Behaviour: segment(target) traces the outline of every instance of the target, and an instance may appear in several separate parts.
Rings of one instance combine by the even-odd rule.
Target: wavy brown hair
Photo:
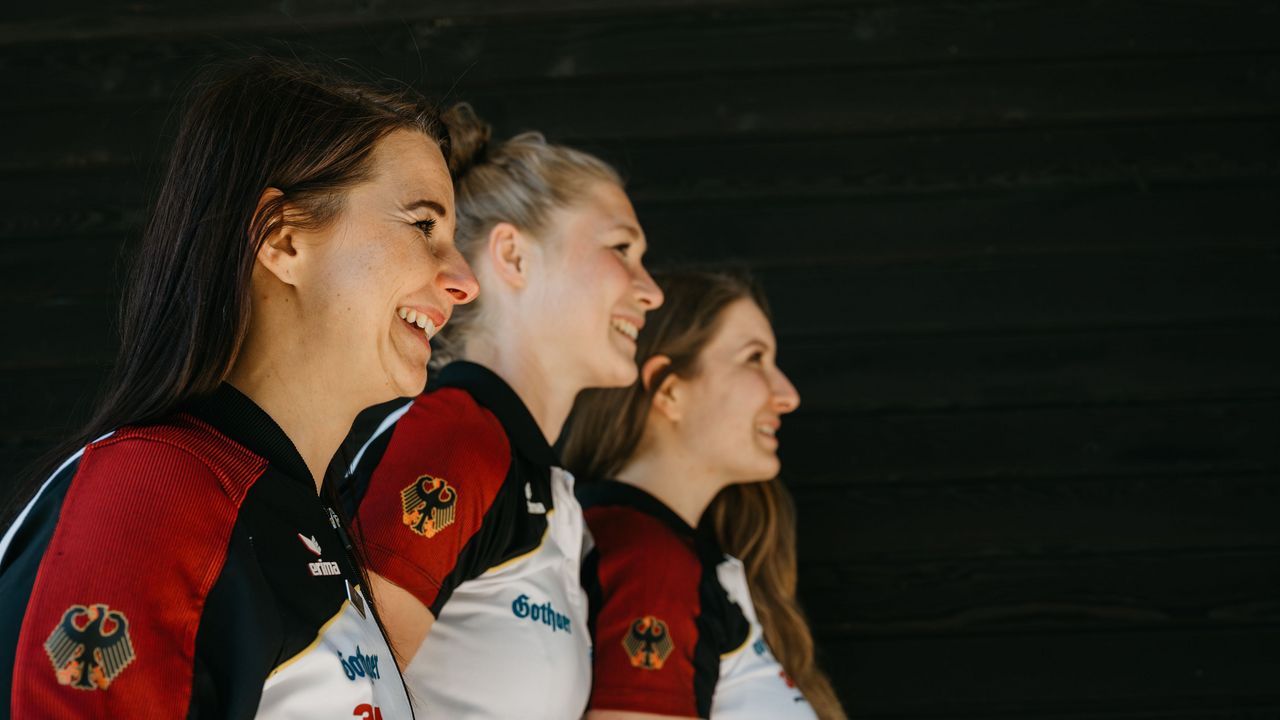
[[[761,290],[745,273],[686,270],[653,274],[666,299],[661,307],[649,313],[639,336],[636,358],[639,365],[658,354],[671,359],[644,387],[642,379],[628,387],[584,390],[575,405],[564,447],[566,467],[583,481],[615,477],[640,445],[654,392],[671,372],[686,379],[698,375],[701,352],[718,331],[725,308],[740,299],[751,299],[769,316],[768,304]],[[791,496],[777,479],[764,482],[731,485],[720,492],[703,515],[723,549],[743,562],[751,595],[769,647],[821,719],[845,719],[846,715],[828,678],[816,662],[813,637],[797,598],[796,518]]]

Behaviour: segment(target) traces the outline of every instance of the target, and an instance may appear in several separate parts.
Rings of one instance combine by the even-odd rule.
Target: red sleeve
[[[369,484],[358,510],[356,529],[364,545],[371,569],[411,593],[429,608],[438,608],[459,581],[477,576],[489,568],[475,547],[464,555],[469,543],[484,528],[486,516],[505,480],[511,464],[511,449],[505,433],[497,418],[461,389],[445,388],[419,397],[394,427],[388,445],[371,472]]]
[[[625,507],[609,506],[588,509],[585,515],[596,545],[598,589],[593,590],[597,604],[593,657],[594,682],[589,708],[640,712],[687,717],[699,717],[696,657],[699,635],[701,565],[690,544],[678,537],[661,520]]]
[[[124,431],[88,447],[68,488],[52,538],[38,569],[19,635],[13,677],[12,716],[84,718],[187,717],[191,697],[196,636],[206,596],[221,570],[241,500],[266,463],[219,435],[189,425]]]

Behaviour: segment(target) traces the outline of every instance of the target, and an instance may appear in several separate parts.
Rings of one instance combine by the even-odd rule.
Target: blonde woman
[[[763,295],[745,278],[723,273],[687,272],[657,276],[667,300],[639,336],[639,381],[625,389],[588,391],[578,402],[565,451],[566,463],[580,479],[579,495],[595,545],[582,571],[592,604],[595,679],[588,718],[603,720],[662,717],[737,718],[844,718],[844,714],[826,676],[814,662],[812,636],[796,601],[795,521],[789,497],[775,478],[780,468],[777,434],[784,416],[799,407],[800,396],[776,363],[776,344]]]
[[[641,263],[646,240],[616,172],[596,158],[528,134],[491,144],[488,127],[463,105],[444,114],[454,148],[449,160],[457,185],[457,244],[472,265],[483,289],[482,298],[452,322],[446,347],[458,358],[437,374],[433,388],[413,401],[376,410],[371,438],[353,437],[348,490],[358,504],[357,532],[367,547],[373,590],[417,708],[429,717],[576,718],[583,713],[591,684],[586,600],[579,581],[584,525],[570,477],[552,447],[577,395],[585,387],[622,387],[636,380],[635,339],[647,313],[660,305],[663,297]]]

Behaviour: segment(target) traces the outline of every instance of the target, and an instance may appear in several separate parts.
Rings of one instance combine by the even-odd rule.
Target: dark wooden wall
[[[1280,2],[1233,0],[884,0],[835,3],[644,0],[332,0],[314,3],[239,0],[173,10],[130,0],[8,5],[0,23],[0,409],[0,468],[8,477],[82,416],[112,355],[118,255],[136,239],[166,145],[172,102],[202,61],[259,48],[340,59],[473,102],[506,133],[529,127],[602,153],[625,170],[656,259],[746,259],[767,285],[775,306],[784,364],[802,391],[805,405],[783,426],[784,463],[801,511],[802,587],[826,664],[854,715],[865,718],[1280,718]]]

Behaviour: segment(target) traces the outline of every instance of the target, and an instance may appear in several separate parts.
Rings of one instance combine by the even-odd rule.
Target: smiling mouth
[[[637,341],[639,330],[636,325],[626,320],[619,318],[612,318],[611,325],[613,329],[626,336],[634,342]]]
[[[762,425],[757,425],[756,429],[758,433],[771,438],[776,438],[777,428],[769,425]]]
[[[433,321],[424,313],[419,313],[415,310],[403,306],[397,309],[397,313],[402,320],[411,326],[416,328],[422,332],[427,340],[430,340],[439,330]]]

